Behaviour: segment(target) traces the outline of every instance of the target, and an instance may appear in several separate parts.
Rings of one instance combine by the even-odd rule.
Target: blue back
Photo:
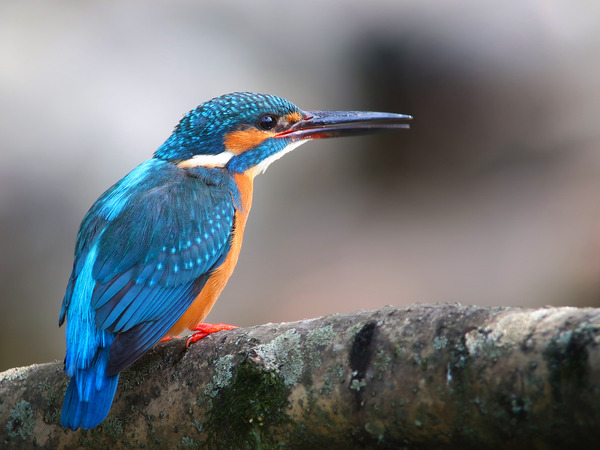
[[[192,303],[216,267],[220,265],[228,253],[234,223],[235,209],[239,207],[239,194],[231,175],[220,169],[198,168],[183,170],[166,161],[153,159],[140,165],[101,196],[85,216],[78,235],[73,270],[62,306],[59,324],[67,318],[65,371],[72,379],[63,411],[64,426],[90,428],[103,420],[110,406],[116,385],[116,375],[159,341]]]

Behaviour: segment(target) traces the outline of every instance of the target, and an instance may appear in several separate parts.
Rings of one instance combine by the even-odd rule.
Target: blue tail
[[[77,369],[71,379],[64,398],[61,420],[62,425],[74,430],[80,427],[84,429],[90,429],[101,423],[107,415],[112,404],[118,382],[119,375],[108,375],[106,371],[109,355],[109,348],[101,348],[98,352],[91,365],[84,369]]]

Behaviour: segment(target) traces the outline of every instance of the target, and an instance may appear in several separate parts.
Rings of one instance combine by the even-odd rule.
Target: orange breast
[[[179,336],[184,330],[192,328],[203,320],[209,313],[220,294],[224,288],[236,265],[242,244],[243,236],[247,218],[252,204],[253,176],[244,174],[236,174],[235,177],[237,185],[240,191],[243,210],[236,210],[235,217],[233,236],[230,250],[228,255],[220,267],[216,269],[192,304],[173,327],[169,330],[165,336]]]

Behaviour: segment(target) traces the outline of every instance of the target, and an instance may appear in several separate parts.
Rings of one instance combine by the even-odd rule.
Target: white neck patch
[[[236,156],[231,152],[225,151],[218,154],[212,155],[196,155],[189,159],[180,162],[176,165],[180,168],[207,167],[224,167],[230,161],[233,156]]]
[[[233,152],[225,151],[218,154],[212,155],[196,155],[189,159],[182,161],[176,165],[181,168],[207,167],[212,168],[221,168],[226,166],[227,164],[235,155]],[[274,162],[311,139],[306,139],[293,142],[282,150],[268,157],[255,166],[249,169],[248,171],[253,177],[263,172]]]

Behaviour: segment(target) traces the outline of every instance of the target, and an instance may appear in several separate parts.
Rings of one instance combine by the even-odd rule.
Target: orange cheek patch
[[[226,150],[238,155],[248,150],[257,146],[267,139],[274,136],[277,133],[261,131],[257,129],[248,129],[244,130],[241,130],[230,132],[225,135],[224,143]]]
[[[290,124],[295,123],[303,119],[303,118],[302,114],[296,111],[285,116],[288,123]]]

